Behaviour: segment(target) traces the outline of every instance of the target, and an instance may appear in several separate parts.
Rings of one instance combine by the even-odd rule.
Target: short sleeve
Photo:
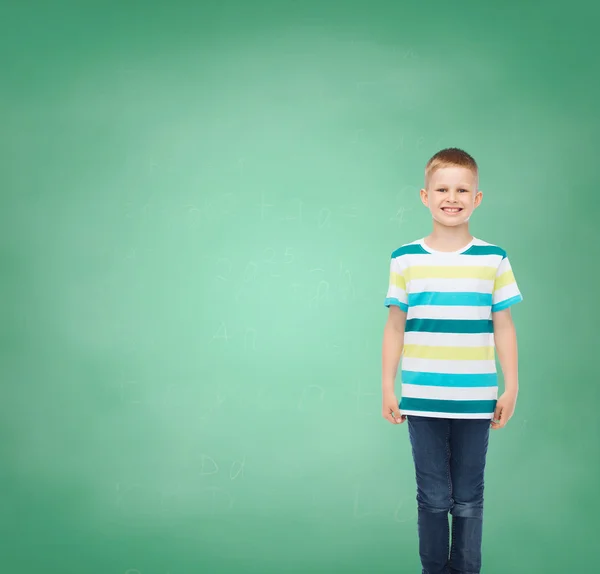
[[[505,254],[497,270],[493,289],[492,300],[492,312],[497,312],[505,309],[523,300],[523,297],[518,287],[509,259]]]
[[[400,307],[403,311],[408,312],[408,304],[406,288],[406,283],[399,257],[392,257],[390,264],[389,284],[384,304],[388,308],[393,305]]]

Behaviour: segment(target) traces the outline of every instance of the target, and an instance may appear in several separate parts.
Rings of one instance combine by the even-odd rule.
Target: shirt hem
[[[410,410],[400,409],[400,415],[410,415],[423,417],[436,418],[468,419],[491,420],[494,413],[464,413],[440,412]]]

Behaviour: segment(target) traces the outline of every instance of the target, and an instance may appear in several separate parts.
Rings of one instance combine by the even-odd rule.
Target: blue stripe
[[[426,305],[447,306],[492,306],[492,293],[466,292],[422,292],[408,295],[408,306]]]
[[[497,373],[471,374],[447,374],[441,373],[419,372],[402,370],[401,379],[403,384],[448,387],[496,387],[498,378]]]
[[[490,245],[474,245],[461,254],[463,255],[499,255],[504,259],[506,256],[506,251],[498,246]]]
[[[462,334],[465,333],[493,333],[493,321],[490,319],[479,320],[473,319],[462,320],[456,319],[410,319],[406,321],[405,332],[427,332],[450,333]]]
[[[403,311],[407,312],[408,310],[408,305],[400,301],[396,298],[386,298],[384,302],[385,306],[388,307],[392,305],[394,305],[400,307]]]
[[[521,296],[520,294],[500,302],[492,306],[492,312],[497,312],[505,309],[523,300],[522,294]]]
[[[392,259],[398,257],[402,255],[413,254],[430,254],[425,250],[424,250],[420,244],[409,244],[400,247],[393,252],[391,256]]]
[[[497,400],[445,400],[402,397],[399,405],[400,409],[428,412],[465,413],[493,413],[496,405]]]

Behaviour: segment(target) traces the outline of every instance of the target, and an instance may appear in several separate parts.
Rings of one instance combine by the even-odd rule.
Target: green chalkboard
[[[369,573],[418,573],[415,479],[406,426],[391,426],[380,416],[381,350],[390,254],[396,247],[430,233],[429,213],[418,198],[426,160],[443,146],[462,146],[479,161],[483,201],[472,219],[472,234],[506,249],[525,300],[513,310],[520,348],[520,395],[515,415],[506,428],[492,433],[487,472],[483,571],[489,574],[591,572],[596,564],[599,469],[598,303],[597,150],[599,87],[594,69],[600,47],[589,3],[523,2],[330,2],[324,1],[3,2],[0,11],[1,320],[0,325],[0,571],[14,574]]]

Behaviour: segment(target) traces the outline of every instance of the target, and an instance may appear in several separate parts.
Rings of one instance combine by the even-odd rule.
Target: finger
[[[500,423],[502,417],[502,413],[503,409],[500,405],[497,405],[495,409],[493,414],[492,421],[493,422],[497,424]]]
[[[501,417],[503,409],[503,408],[501,405],[497,404],[494,411],[494,420],[498,421]]]
[[[406,415],[402,415],[400,412],[399,408],[395,408],[393,415],[397,424],[402,424],[406,419]]]
[[[401,414],[399,410],[399,407],[395,407],[393,410],[392,414],[394,421],[395,424],[401,424],[406,420],[406,416]]]
[[[384,412],[383,415],[386,420],[393,424],[396,424],[396,422],[394,418],[393,417],[391,412]]]
[[[493,419],[492,420],[492,428],[495,429],[499,429],[505,426],[506,421],[504,415],[502,411],[500,411],[499,415],[495,415]]]

